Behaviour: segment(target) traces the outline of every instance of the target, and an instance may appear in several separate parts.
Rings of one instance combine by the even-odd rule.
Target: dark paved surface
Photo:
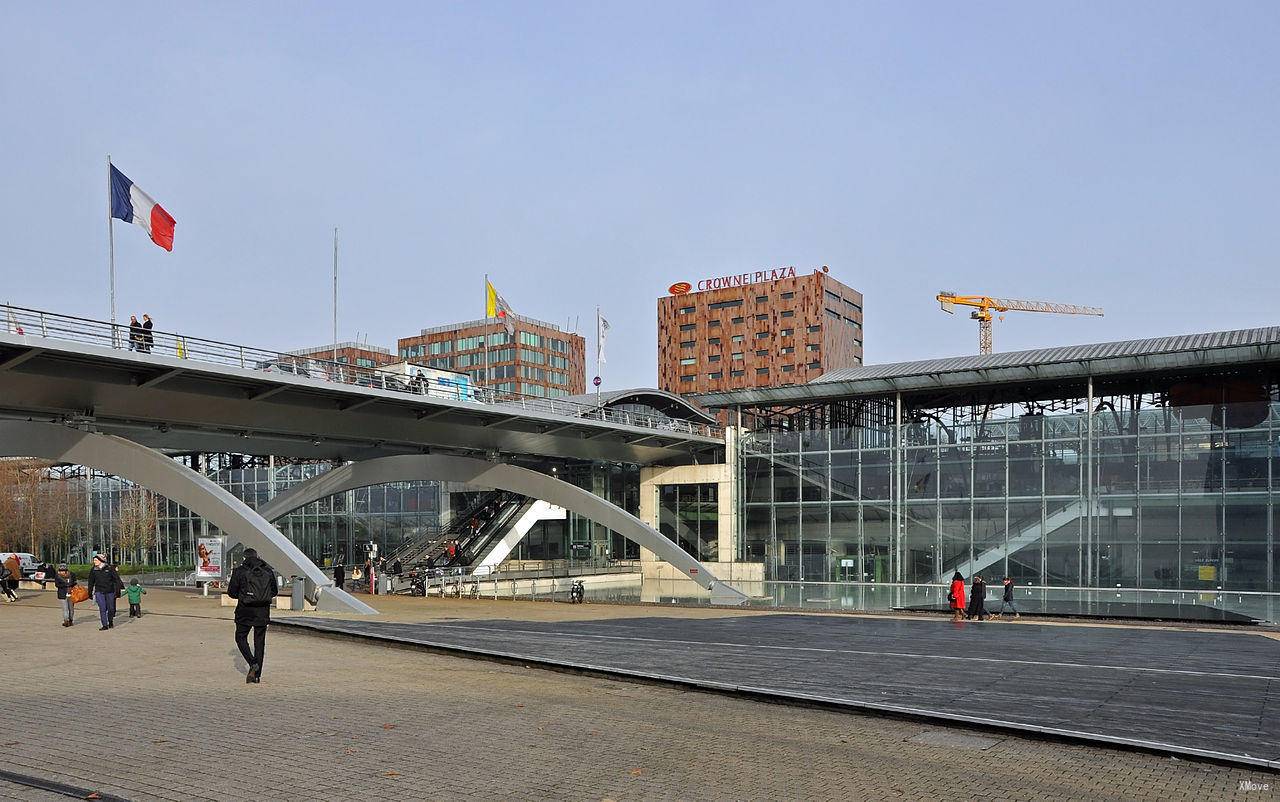
[[[1148,747],[1280,768],[1280,641],[1256,635],[1127,628],[1020,625],[786,615],[702,619],[642,618],[550,623],[519,621],[451,621],[407,624],[309,618],[277,623],[621,673],[675,679],[721,690],[745,691],[931,716]]]

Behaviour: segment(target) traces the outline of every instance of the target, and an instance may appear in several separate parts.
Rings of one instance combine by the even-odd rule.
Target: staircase
[[[936,581],[945,585],[957,570],[967,579],[986,570],[1004,559],[1006,554],[1012,555],[1021,549],[1043,539],[1045,535],[1088,515],[1088,506],[1084,501],[1076,499],[1049,513],[1043,522],[1037,517],[1016,528],[1011,527],[1005,542],[976,554],[973,560],[967,560],[961,557],[949,565],[944,565]],[[1093,512],[1097,513],[1096,503]]]
[[[399,549],[387,556],[387,563],[393,563],[398,560],[405,569],[414,566],[426,565],[447,551],[447,544],[451,541],[460,540],[469,534],[469,526],[471,522],[484,514],[487,508],[500,504],[505,497],[512,494],[495,490],[483,494],[462,511],[454,514],[449,522],[442,526],[429,528],[417,536],[404,542]]]

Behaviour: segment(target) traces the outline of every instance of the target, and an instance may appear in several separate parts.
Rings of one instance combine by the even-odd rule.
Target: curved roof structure
[[[703,408],[674,393],[652,388],[633,388],[621,390],[601,391],[597,402],[597,393],[569,396],[566,400],[579,404],[597,405],[602,408],[612,408],[623,405],[636,404],[650,407],[673,419],[684,420],[712,424],[717,423],[716,419]]]

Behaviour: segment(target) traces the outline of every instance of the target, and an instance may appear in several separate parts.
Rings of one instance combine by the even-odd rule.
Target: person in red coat
[[[959,571],[956,570],[951,581],[948,597],[950,607],[953,612],[953,621],[962,621],[965,614],[966,605],[965,602],[965,582],[963,577]]]

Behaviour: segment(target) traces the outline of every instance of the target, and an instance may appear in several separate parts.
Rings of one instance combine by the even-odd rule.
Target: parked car
[[[6,562],[12,554],[16,554],[19,560],[21,572],[24,578],[29,577],[39,570],[41,563],[33,554],[27,553],[18,553],[0,552],[0,563]]]

